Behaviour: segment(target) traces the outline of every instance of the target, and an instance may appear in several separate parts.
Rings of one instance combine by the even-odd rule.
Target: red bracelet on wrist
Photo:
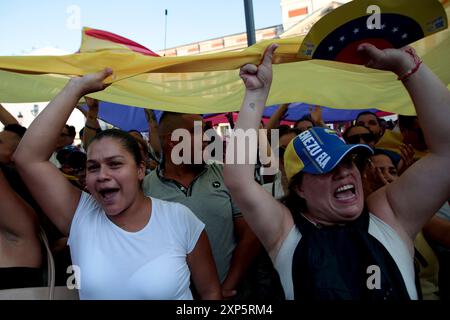
[[[404,81],[406,80],[413,74],[418,70],[423,61],[420,59],[413,48],[409,48],[405,50],[405,52],[412,56],[413,60],[414,60],[415,66],[411,69],[401,76],[398,76],[397,80]]]

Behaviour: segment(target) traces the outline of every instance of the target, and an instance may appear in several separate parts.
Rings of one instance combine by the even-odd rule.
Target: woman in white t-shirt
[[[189,286],[191,277],[200,299],[221,299],[220,284],[204,226],[186,206],[145,197],[140,186],[145,174],[145,166],[136,140],[126,133],[119,130],[107,130],[99,134],[91,143],[87,152],[87,169],[86,184],[90,194],[81,191],[72,186],[59,171],[48,160],[63,126],[81,97],[108,87],[102,82],[113,73],[110,68],[97,73],[71,79],[64,89],[32,123],[15,154],[15,162],[25,182],[42,209],[59,229],[68,236],[75,273],[81,299],[193,299]]]

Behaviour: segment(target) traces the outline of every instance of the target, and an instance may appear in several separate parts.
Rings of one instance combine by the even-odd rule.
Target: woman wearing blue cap
[[[365,203],[360,173],[357,166],[357,156],[371,153],[371,149],[363,145],[346,145],[332,129],[314,128],[304,132],[291,141],[284,154],[284,163],[289,183],[289,194],[282,204],[277,201],[253,180],[253,166],[229,164],[225,165],[225,181],[235,201],[242,211],[246,219],[267,250],[279,274],[287,299],[312,300],[349,299],[378,300],[398,300],[417,299],[420,295],[417,291],[415,283],[413,239],[430,217],[450,197],[450,174],[441,172],[450,166],[450,94],[446,87],[422,62],[411,48],[380,50],[369,44],[361,44],[357,51],[368,58],[367,67],[391,71],[398,75],[412,99],[421,122],[427,143],[430,147],[430,154],[413,165],[397,180],[369,196]],[[246,65],[241,68],[240,75],[245,84],[246,92],[236,128],[256,130],[260,121],[272,81],[272,57],[277,45],[270,45],[260,65]]]

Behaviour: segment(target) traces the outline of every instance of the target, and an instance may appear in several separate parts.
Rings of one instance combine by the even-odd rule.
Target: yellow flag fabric
[[[49,101],[59,92],[71,76],[84,74],[97,71],[105,67],[113,67],[115,77],[108,80],[114,83],[104,91],[90,95],[95,98],[120,104],[164,110],[192,113],[218,113],[238,110],[243,99],[244,87],[238,75],[239,67],[247,63],[259,63],[265,49],[269,43],[275,42],[280,45],[275,54],[274,79],[267,105],[291,102],[303,102],[336,108],[351,109],[373,108],[406,115],[414,115],[414,110],[407,92],[393,74],[366,68],[362,66],[319,60],[300,61],[297,55],[302,38],[298,38],[277,39],[260,42],[240,52],[225,52],[193,56],[173,57],[154,57],[141,54],[130,50],[103,49],[63,56],[11,57],[0,57],[0,101],[9,103]],[[449,65],[450,49],[449,30],[445,30],[412,44],[424,61],[446,85],[450,86],[450,69]],[[446,6],[447,17],[450,13],[450,6]]]
[[[386,130],[384,134],[376,145],[377,148],[380,148],[389,150],[397,153],[400,154],[400,150],[399,148],[402,143],[403,145],[403,138],[400,132],[395,132],[390,130]],[[425,156],[428,152],[426,151],[422,151],[415,149],[414,150],[414,160],[418,160]]]

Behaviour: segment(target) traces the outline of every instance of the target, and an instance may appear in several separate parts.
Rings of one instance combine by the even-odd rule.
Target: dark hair
[[[56,158],[61,165],[65,164],[69,155],[73,152],[76,152],[77,150],[75,146],[70,145],[70,146],[63,147],[62,149],[57,152],[56,157]]]
[[[144,154],[148,156],[149,152],[149,148],[146,142],[142,136],[138,136],[140,137],[133,137],[138,143],[138,144],[142,150]]]
[[[294,221],[297,224],[298,219],[300,218],[300,213],[306,212],[307,208],[306,200],[298,195],[295,189],[298,185],[302,183],[303,176],[303,172],[299,172],[294,175],[289,183],[287,195],[280,199],[280,202],[286,206],[290,211]]]
[[[69,167],[76,168],[85,167],[86,163],[86,154],[78,149],[77,147],[73,146],[67,146],[57,152],[56,158],[60,163],[62,165],[68,165]]]
[[[137,133],[139,136],[143,138],[143,136],[141,132],[137,130],[133,129],[132,130],[128,130],[129,135],[130,134],[133,133]]]
[[[387,150],[378,148],[374,148],[373,150],[374,152],[372,156],[381,155],[387,156],[390,159],[394,166],[398,166],[397,165],[399,161],[393,157],[393,154],[394,152]]]
[[[301,132],[301,130],[295,127],[293,128],[288,127],[287,129],[280,130],[279,135],[280,138],[285,135],[290,134],[295,134],[295,136],[299,135]]]
[[[27,129],[24,127],[18,124],[9,124],[4,127],[4,131],[9,131],[15,133],[20,137],[22,138],[24,135]]]
[[[384,127],[382,125],[381,119],[373,112],[367,111],[362,111],[364,112],[360,112],[355,119],[355,122],[358,122],[358,118],[361,116],[366,115],[373,115],[376,119],[380,127]]]
[[[416,126],[416,120],[418,119],[417,116],[411,116],[399,115],[398,118],[398,122],[399,128],[414,130],[417,129]]]
[[[76,130],[74,126],[68,125],[66,123],[65,127],[68,131],[69,136],[73,138],[75,138],[76,134]]]
[[[316,126],[313,120],[312,119],[310,114],[305,114],[307,115],[302,116],[300,119],[295,122],[294,127],[297,127],[298,124],[303,121],[307,121],[312,122],[310,123],[314,126],[312,127]]]
[[[100,140],[107,137],[118,140],[122,145],[133,157],[137,165],[141,164],[143,160],[141,154],[140,150],[139,145],[136,139],[128,133],[122,130],[118,129],[107,129],[95,135],[91,142],[91,146],[93,141]]]
[[[426,142],[424,134],[417,116],[411,116],[399,115],[398,118],[398,124],[401,132],[402,131],[406,130],[414,132],[417,136],[417,138],[420,142],[422,144],[427,148],[427,142]],[[412,145],[417,149],[420,147]]]
[[[289,125],[279,125],[276,129],[280,130],[279,131],[279,135],[280,137],[285,134],[285,132],[291,128]]]

